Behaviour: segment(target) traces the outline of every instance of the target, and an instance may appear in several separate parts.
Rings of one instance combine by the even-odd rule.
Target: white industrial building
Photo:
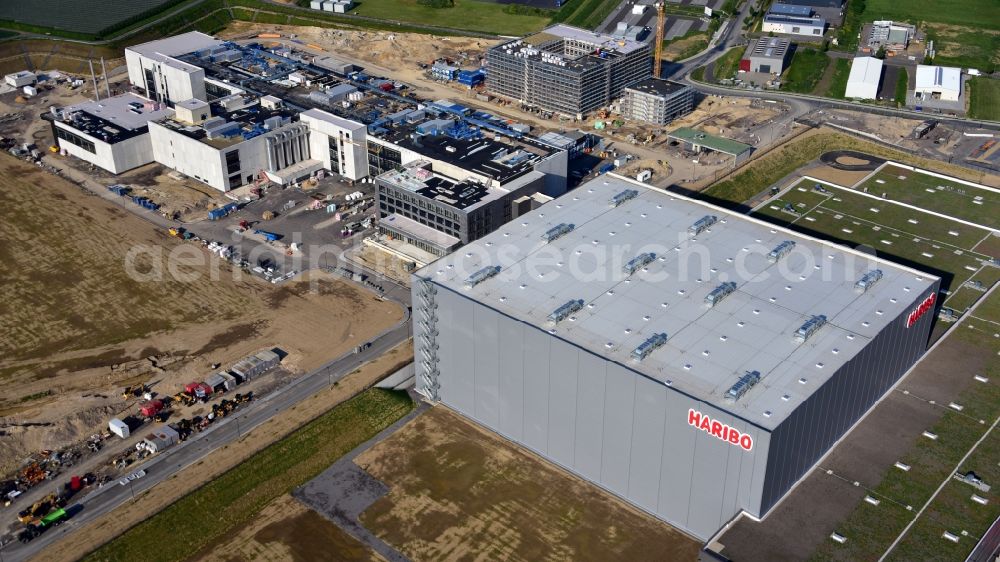
[[[417,391],[696,537],[706,540],[741,513],[763,518],[814,465],[887,392],[926,349],[940,279],[871,255],[607,173],[416,272],[412,278],[414,357]]]
[[[764,16],[761,29],[763,33],[772,33],[809,36],[814,37],[822,37],[825,31],[826,23],[822,17],[814,16],[801,16],[770,12]]]
[[[60,150],[66,154],[74,156],[110,172],[118,174],[154,161],[154,154],[148,126],[150,121],[166,118],[175,112],[164,104],[151,101],[134,94],[127,93],[99,101],[90,101],[59,109],[50,114],[53,135]]]
[[[29,71],[25,70],[14,73],[8,74],[5,77],[6,84],[14,88],[21,88],[25,86],[33,85],[37,80],[36,75]]]
[[[366,147],[366,136],[367,128],[364,124],[339,117],[318,109],[310,109],[300,114],[300,120],[309,126],[309,141],[311,158],[319,160],[325,169],[333,171],[350,180],[358,180],[368,175],[368,167]]]
[[[179,35],[137,45],[126,48],[125,55],[130,82],[141,90],[147,98],[172,105],[177,102],[193,98],[207,101],[205,85],[205,72],[202,68],[180,60],[174,57],[196,51],[220,47],[222,42],[209,35],[194,31]]]
[[[845,98],[862,99],[877,99],[883,68],[883,61],[874,57],[857,57],[853,59],[845,91]]]
[[[960,68],[922,65],[917,65],[914,93],[915,100],[933,100],[958,101],[962,94],[962,80]]]
[[[246,95],[236,95],[213,103],[214,112],[210,112],[208,104],[197,100],[188,100],[176,105],[176,116],[150,123],[150,136],[156,161],[222,191],[227,191],[259,180],[262,174],[275,183],[289,184],[309,176],[321,167],[320,162],[310,159],[307,125],[297,122],[298,113],[281,107],[267,108],[260,104],[260,99]]]

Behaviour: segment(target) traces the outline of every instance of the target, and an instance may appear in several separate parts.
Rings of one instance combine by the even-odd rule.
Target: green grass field
[[[716,81],[733,78],[738,70],[740,60],[745,49],[742,47],[734,47],[728,51],[714,62],[713,72],[713,76]]]
[[[782,76],[782,90],[791,92],[804,93],[811,93],[823,75],[831,59],[822,51],[809,48],[795,50],[791,63]]]
[[[840,99],[844,99],[846,91],[846,87],[850,72],[851,61],[848,59],[842,59],[838,58],[833,61],[835,66],[830,84],[825,92],[814,92],[815,94]]]
[[[1000,121],[1000,80],[983,77],[974,77],[967,82],[968,88],[968,95],[970,99],[969,117],[980,119],[995,120]]]
[[[924,25],[928,38],[934,41],[936,53],[933,63],[943,65],[975,68],[985,73],[992,73],[1000,68],[1000,31],[983,29],[982,27],[962,26],[930,22]]]
[[[1000,228],[1000,193],[970,186],[893,166],[887,166],[858,187],[878,196],[885,194],[888,198],[992,228]]]
[[[1000,30],[1000,2],[993,0],[865,0],[865,10],[864,15],[867,21],[887,19],[891,20],[916,22],[937,22],[985,29]]]
[[[908,71],[904,68],[900,68],[894,93],[894,100],[898,106],[903,106],[906,102],[906,94],[908,86]]]
[[[455,0],[455,6],[446,8],[433,8],[419,4],[414,0],[360,0],[352,11],[353,14],[391,20],[461,29],[506,35],[524,35],[540,30],[550,22],[548,17],[533,15],[519,15],[506,12],[503,4],[470,0]]]
[[[246,461],[166,508],[90,554],[84,559],[93,561],[172,560],[186,560],[205,546],[213,543],[251,519],[271,501],[313,478],[342,456],[407,414],[413,407],[413,403],[405,393],[371,389],[336,407],[278,442],[255,454]]]
[[[975,444],[996,418],[1000,394],[1000,363],[991,360],[1000,350],[1000,341],[993,337],[993,330],[962,329],[949,336],[968,353],[980,355],[971,359],[985,362],[986,370],[951,372],[950,376],[971,377],[979,373],[990,378],[988,383],[974,383],[955,400],[964,407],[961,413],[946,407],[941,418],[928,430],[938,435],[937,441],[921,437],[900,461],[911,466],[909,473],[890,466],[871,494],[881,499],[881,504],[875,507],[861,500],[846,520],[837,525],[837,532],[849,538],[844,545],[826,540],[813,556],[813,560],[874,560],[880,557],[916,514],[958,462]],[[892,561],[933,560],[963,560],[1000,512],[1000,500],[994,488],[988,493],[980,492],[966,484],[950,479],[944,488],[888,557]],[[959,469],[965,471],[972,470],[991,483],[1000,479],[997,457],[1000,452],[1000,437],[992,433]],[[957,544],[941,538],[945,530],[957,534],[966,529],[972,536],[962,537]],[[973,492],[989,499],[988,507],[973,503],[970,498]],[[991,304],[986,301],[976,312]],[[949,340],[941,345],[953,345]]]
[[[808,182],[803,181],[759,209],[755,214],[770,221],[805,231],[810,231],[824,238],[871,246],[879,255],[942,276],[942,290],[954,290],[982,268],[980,261],[987,257],[971,251],[989,232],[985,230],[962,225],[955,222],[848,191],[827,187],[830,194],[817,193]],[[792,214],[784,210],[790,204],[797,214]]]

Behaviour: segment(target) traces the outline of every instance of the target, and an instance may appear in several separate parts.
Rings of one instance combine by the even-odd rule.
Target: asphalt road
[[[348,353],[271,394],[263,397],[237,410],[237,414],[214,423],[204,432],[192,435],[188,440],[154,457],[133,470],[146,469],[147,475],[126,486],[113,482],[86,495],[78,502],[80,511],[65,523],[46,532],[26,545],[15,541],[0,549],[3,562],[16,562],[32,558],[48,545],[68,537],[77,529],[105,514],[139,494],[154,487],[185,467],[197,462],[217,448],[235,441],[242,435],[321,390],[328,387],[364,362],[377,358],[410,336],[408,314],[399,324],[373,340],[371,346],[359,354]]]

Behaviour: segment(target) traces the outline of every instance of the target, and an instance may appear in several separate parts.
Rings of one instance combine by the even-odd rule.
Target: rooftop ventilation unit
[[[691,235],[697,235],[706,230],[716,223],[719,219],[713,215],[706,215],[691,225],[688,229],[688,233]]]
[[[465,282],[465,286],[470,289],[492,277],[498,274],[501,270],[501,266],[486,266],[469,276]]]
[[[575,228],[575,224],[560,223],[560,224],[546,231],[542,236],[542,238],[545,242],[550,243],[559,238],[569,233]]]
[[[713,307],[718,304],[729,295],[735,291],[737,287],[736,282],[726,282],[721,284],[714,289],[705,297],[704,302],[711,307]]]
[[[855,283],[854,287],[856,292],[864,293],[884,277],[881,269],[876,269],[866,273]]]
[[[726,393],[724,398],[728,402],[736,402],[744,395],[755,385],[760,381],[760,373],[757,371],[747,371],[744,375],[740,377]]]
[[[612,197],[610,201],[610,207],[617,207],[629,200],[633,199],[639,195],[639,191],[632,189],[627,189]]]
[[[799,343],[803,343],[806,341],[827,322],[827,317],[824,315],[814,315],[801,326],[796,332],[794,336],[795,341]]]
[[[627,275],[631,275],[649,263],[655,260],[656,254],[651,252],[647,252],[639,255],[623,265],[622,271]]]
[[[768,256],[768,260],[773,263],[778,261],[789,253],[796,246],[796,242],[789,240],[785,240],[769,252]]]
[[[565,319],[575,312],[579,310],[583,307],[584,302],[581,298],[577,300],[571,300],[553,311],[548,318],[552,323],[557,323]]]
[[[643,360],[654,351],[666,343],[667,339],[667,333],[656,333],[651,336],[631,352],[632,359],[639,361]]]

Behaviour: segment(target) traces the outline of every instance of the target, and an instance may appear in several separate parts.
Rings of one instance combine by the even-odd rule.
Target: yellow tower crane
[[[656,2],[657,17],[655,41],[654,68],[653,76],[658,79],[661,78],[662,59],[662,55],[664,39],[665,15],[664,2]]]

